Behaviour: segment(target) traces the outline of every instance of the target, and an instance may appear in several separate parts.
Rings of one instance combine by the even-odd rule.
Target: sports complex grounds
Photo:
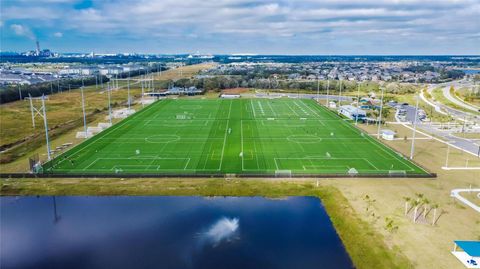
[[[43,174],[71,176],[221,176],[233,174],[239,176],[357,176],[390,177],[394,176],[419,177],[429,177],[431,174],[406,158],[355,127],[353,122],[338,115],[310,99],[193,99],[182,98],[160,100],[116,124],[43,165]]]

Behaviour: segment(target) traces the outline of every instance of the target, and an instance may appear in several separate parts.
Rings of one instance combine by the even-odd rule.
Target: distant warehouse
[[[358,117],[358,120],[364,121],[366,118],[366,112],[363,110],[359,108],[355,107],[351,105],[344,105],[339,108],[339,112],[343,115],[353,120],[356,120]]]

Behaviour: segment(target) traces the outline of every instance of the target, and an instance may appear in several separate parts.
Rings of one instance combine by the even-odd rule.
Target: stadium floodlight
[[[381,97],[380,110],[378,123],[377,134],[377,139],[380,139],[380,127],[382,119],[383,105],[384,89],[384,87],[382,87]]]
[[[410,159],[413,159],[414,149],[415,141],[416,129],[418,114],[419,99],[419,95],[417,93],[416,98],[416,104],[414,117],[413,124],[413,128],[412,141],[411,146]]]
[[[42,103],[43,115],[45,130],[46,137],[47,153],[48,160],[51,160],[51,154],[49,141],[48,130],[48,124],[46,114],[45,101],[45,97],[46,96],[42,95]]]
[[[144,81],[145,83],[144,78],[146,77],[142,76],[141,79],[141,83],[142,95],[141,97],[142,107],[144,107]]]
[[[84,88],[82,85],[81,90],[82,107],[83,114],[84,130],[85,134],[85,138],[87,138],[87,131],[86,122],[85,107],[85,103],[83,89]]]
[[[127,89],[128,101],[127,99],[128,104],[128,108],[130,111],[130,73],[127,80]]]
[[[341,103],[342,97],[342,79],[338,80],[340,81],[339,88],[339,100],[338,98],[339,102],[340,107],[342,103],[342,101]]]
[[[112,117],[111,100],[111,91],[110,82],[108,82],[107,85],[108,104],[109,112],[109,120],[111,126],[112,124]]]
[[[29,93],[29,98],[31,111],[32,123],[33,128],[35,128],[35,117],[34,108],[31,95]]]
[[[357,102],[356,116],[355,125],[358,125],[358,119],[359,107],[359,103],[360,87],[360,83],[357,82],[357,100],[356,104]]]
[[[447,147],[446,158],[445,167],[448,168],[449,157],[450,149],[450,145],[448,141],[447,142]]]
[[[329,106],[329,83],[330,85],[329,80],[327,76],[327,90],[326,103],[327,109]]]

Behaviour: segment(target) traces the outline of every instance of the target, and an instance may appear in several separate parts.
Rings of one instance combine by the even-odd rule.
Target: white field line
[[[252,100],[250,98],[250,102],[253,114],[254,118],[256,118],[255,108],[254,108]]]
[[[442,169],[445,170],[480,170],[480,167],[447,167],[443,166]]]
[[[267,103],[273,113],[276,119],[277,115],[277,114],[271,105],[270,102],[267,101]]]
[[[374,140],[373,139],[373,138],[366,136],[363,137],[372,144],[379,148],[384,152],[393,157],[393,159],[399,160],[399,161],[410,169],[410,171],[411,171],[415,170],[411,167],[412,163],[415,167],[417,167],[423,171],[426,172],[424,169],[418,166],[413,163],[409,162],[406,163],[406,160],[402,157],[397,155],[397,156],[394,155],[388,151],[382,146],[384,145],[378,145],[381,143]],[[355,132],[361,133],[361,131],[357,129],[350,124],[344,121],[339,121],[343,124],[354,131]]]
[[[116,130],[127,122],[129,117],[127,117],[127,118],[118,123],[104,131],[98,134],[98,140],[91,143],[81,148],[77,151],[72,153],[71,157],[73,157],[77,155],[88,147],[94,144],[97,142],[106,135]],[[156,106],[149,106],[145,108],[134,114],[133,116],[137,116],[143,112],[144,113],[150,109],[151,109]],[[69,150],[64,152],[60,155],[55,158],[56,159],[64,155],[68,152],[73,152],[71,151],[83,144],[82,142]],[[64,159],[56,163],[56,167],[57,166],[66,160]]]
[[[241,152],[242,156],[241,154],[242,168],[242,172],[244,169],[244,150],[243,143],[244,145],[243,136],[243,120],[239,121],[241,122]]]
[[[229,124],[229,119],[230,119],[232,103],[234,101],[230,101],[229,112],[228,114],[228,118],[225,130],[224,140],[223,144],[221,157],[220,164],[218,170],[222,170],[221,169],[223,162],[224,151],[226,143],[227,136],[228,132]]]

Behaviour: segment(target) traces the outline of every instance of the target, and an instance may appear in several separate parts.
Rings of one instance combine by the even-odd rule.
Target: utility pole
[[[45,130],[46,138],[47,152],[48,160],[51,160],[51,154],[49,142],[48,130],[48,126],[46,114],[45,101],[45,97],[46,96],[42,95],[42,101],[43,115]]]
[[[142,107],[144,107],[144,76],[142,76],[141,81],[142,94],[141,101],[142,103]]]
[[[108,82],[107,85],[108,104],[109,110],[109,117],[110,125],[112,125],[112,118],[111,101],[111,91],[110,82]]]
[[[377,139],[380,139],[380,127],[382,119],[383,105],[384,88],[382,87],[381,97],[380,112],[378,124],[377,133]]]
[[[418,94],[417,93],[416,100],[416,105],[414,118],[413,125],[413,130],[412,139],[411,148],[410,159],[413,159],[414,151],[415,138],[416,132],[417,119],[418,115],[419,98]]]
[[[98,89],[98,76],[96,73],[95,75],[96,89]]]
[[[29,93],[30,108],[31,108],[32,124],[32,125],[35,130],[35,122],[34,117],[35,119],[34,109],[31,95]]]
[[[51,84],[53,84],[51,81],[50,86],[51,94],[53,94],[53,85]]]
[[[87,138],[87,129],[86,122],[85,107],[84,100],[83,85],[81,88],[82,107],[83,114],[84,130],[85,134],[85,138]]]
[[[127,99],[128,103],[128,108],[130,111],[130,74],[127,80],[127,83],[128,87],[127,85],[128,100]]]
[[[22,95],[21,91],[20,84],[18,84],[19,99],[20,100],[22,100]]]
[[[450,149],[450,145],[448,141],[447,142],[447,148],[446,159],[445,166],[447,169],[448,165],[449,157]]]
[[[341,107],[342,92],[342,81],[340,78],[339,82],[340,80],[339,89],[339,104]]]
[[[317,102],[319,102],[319,95],[320,81],[319,77],[317,75]]]
[[[329,106],[329,83],[330,85],[329,80],[327,76],[327,90],[326,105],[327,109]]]
[[[356,116],[355,125],[359,124],[358,123],[358,119],[359,107],[359,95],[360,89],[360,85],[358,82],[357,87],[357,105],[356,112],[357,112]]]

